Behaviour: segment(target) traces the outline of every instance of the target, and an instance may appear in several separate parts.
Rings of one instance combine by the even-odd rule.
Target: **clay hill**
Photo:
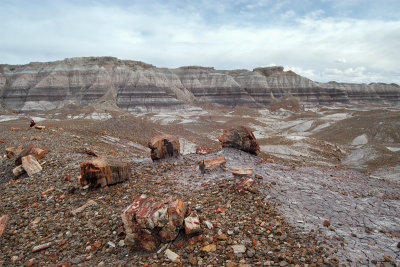
[[[396,84],[375,83],[371,84],[353,84],[332,82],[326,83],[318,83],[289,71],[284,71],[283,67],[277,67],[257,68],[252,71],[244,70],[217,70],[210,68],[190,66],[173,69],[159,68],[142,62],[126,60],[121,60],[111,57],[86,57],[82,58],[71,58],[60,61],[41,63],[35,62],[25,65],[0,65],[0,97],[1,105],[5,108],[21,112],[41,111],[63,107],[67,105],[84,106],[103,101],[129,111],[152,111],[181,108],[186,105],[199,104],[209,104],[232,107],[239,106],[262,107],[270,103],[276,98],[288,95],[296,97],[305,105],[330,105],[336,103],[354,103],[361,102],[398,104],[400,100],[400,87]]]

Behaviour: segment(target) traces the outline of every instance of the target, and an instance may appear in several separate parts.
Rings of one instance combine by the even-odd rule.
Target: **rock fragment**
[[[226,160],[224,156],[221,156],[217,158],[206,159],[202,161],[199,163],[199,167],[202,172],[211,171],[216,169],[226,164]]]
[[[169,260],[175,263],[178,263],[180,260],[180,256],[171,250],[170,249],[166,249],[165,252],[165,254]]]
[[[253,185],[255,181],[254,180],[250,178],[247,178],[245,179],[239,183],[235,185],[235,189],[240,193],[246,193],[244,192],[249,191],[249,188]]]
[[[20,147],[10,147],[6,148],[7,157],[10,159],[19,154],[23,150],[23,146],[18,146]]]
[[[200,221],[199,217],[195,214],[191,213],[188,217],[186,217],[184,221],[185,227],[185,231],[186,235],[195,235],[201,233]]]
[[[232,174],[236,176],[247,177],[252,177],[253,175],[253,168],[237,168],[232,171]]]
[[[52,244],[52,242],[49,242],[47,243],[33,247],[32,250],[33,254],[35,252],[38,252],[45,249],[49,248]]]
[[[8,218],[8,215],[4,215],[0,217],[0,238],[4,232]]]
[[[165,134],[161,134],[154,137],[148,142],[148,146],[151,150],[151,156],[152,160],[156,160],[173,157],[178,157],[180,154],[180,144],[179,140],[177,136]]]
[[[97,204],[96,202],[92,200],[88,200],[85,204],[78,208],[72,211],[71,212],[73,216],[74,214],[74,216],[79,213],[81,212],[88,207],[93,205]]]
[[[245,127],[241,126],[230,130],[224,130],[222,135],[218,139],[221,143],[222,147],[230,147],[234,148],[254,154],[258,154],[260,152],[260,148],[258,143],[252,131]]]

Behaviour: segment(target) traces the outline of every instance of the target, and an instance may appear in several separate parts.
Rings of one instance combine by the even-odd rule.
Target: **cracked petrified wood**
[[[22,166],[28,175],[28,176],[32,176],[34,174],[39,173],[42,169],[41,165],[39,163],[33,155],[29,155],[22,157]]]
[[[22,157],[24,157],[28,155],[32,155],[38,160],[42,159],[45,155],[49,152],[48,149],[44,149],[38,148],[33,144],[29,144],[26,148],[24,148],[20,154],[18,156],[15,161],[15,165],[18,166],[22,164]]]
[[[161,134],[154,137],[149,141],[148,145],[151,150],[151,156],[152,160],[156,160],[161,159],[172,157],[178,157],[180,154],[180,144],[179,140],[177,136],[165,134]]]
[[[183,227],[184,218],[187,210],[187,205],[179,199],[173,200],[171,198],[159,201],[158,201],[153,197],[147,197],[146,195],[142,195],[135,198],[132,204],[125,209],[121,215],[126,233],[125,244],[129,245],[136,249],[142,249],[148,251],[155,251],[161,242],[168,242],[172,241],[177,237],[179,232]]]
[[[252,131],[245,127],[241,126],[234,129],[228,130],[224,130],[222,135],[218,139],[221,143],[222,147],[230,147],[234,148],[254,154],[258,154],[260,152],[260,148],[258,143]]]
[[[199,163],[199,167],[202,172],[215,170],[216,169],[226,164],[226,160],[224,156],[221,156],[217,158],[206,159],[202,161]]]
[[[90,160],[81,163],[80,167],[81,169],[81,177],[80,182],[82,187],[88,185],[91,189],[99,186],[103,187],[107,185],[115,184],[129,179],[131,174],[131,167],[129,162],[125,161],[112,160],[108,160],[104,158],[98,158]]]

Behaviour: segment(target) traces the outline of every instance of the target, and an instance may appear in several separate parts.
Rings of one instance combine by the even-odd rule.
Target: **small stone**
[[[215,244],[211,244],[206,246],[205,246],[200,249],[201,250],[207,252],[211,252],[216,251],[216,246]]]
[[[212,223],[208,221],[204,221],[204,223],[208,229],[212,230],[213,228],[213,224]]]
[[[72,233],[69,231],[68,231],[65,233],[66,237],[71,238],[72,237]]]
[[[233,231],[232,230],[228,230],[227,233],[227,234],[231,236],[232,234],[233,236]]]
[[[110,241],[107,243],[110,247],[115,248],[116,247],[115,243],[114,243]]]
[[[329,220],[325,220],[323,223],[323,224],[325,227],[329,227],[330,225],[330,221]]]
[[[120,240],[118,244],[120,247],[123,247],[125,244],[124,240]]]
[[[249,258],[252,258],[255,254],[255,250],[251,248],[247,250],[247,253],[246,253]]]
[[[166,249],[165,252],[165,254],[169,260],[175,263],[178,263],[180,260],[180,256],[171,250],[170,249]]]
[[[246,247],[243,245],[232,245],[232,249],[233,248],[235,254],[240,253],[245,253],[246,251]]]
[[[280,263],[279,261],[279,266],[283,266],[282,267],[287,265],[288,263],[285,261],[281,261]]]

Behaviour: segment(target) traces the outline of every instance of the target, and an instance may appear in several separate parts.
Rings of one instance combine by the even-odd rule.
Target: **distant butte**
[[[43,63],[35,62],[25,65],[0,65],[0,105],[4,108],[21,112],[40,111],[61,108],[68,105],[80,107],[95,104],[105,104],[133,112],[148,111],[155,111],[185,108],[192,105],[205,104],[233,107],[237,106],[260,107],[268,105],[275,99],[287,96],[292,96],[298,99],[301,104],[309,106],[320,105],[331,105],[337,103],[370,103],[399,105],[400,101],[400,87],[396,84],[386,84],[382,83],[362,84],[340,83],[335,82],[323,83],[315,82],[278,66],[262,68],[256,68],[252,71],[244,70],[215,70],[215,68],[191,66],[174,69],[160,68],[139,61],[122,60],[112,57],[83,57]]]

